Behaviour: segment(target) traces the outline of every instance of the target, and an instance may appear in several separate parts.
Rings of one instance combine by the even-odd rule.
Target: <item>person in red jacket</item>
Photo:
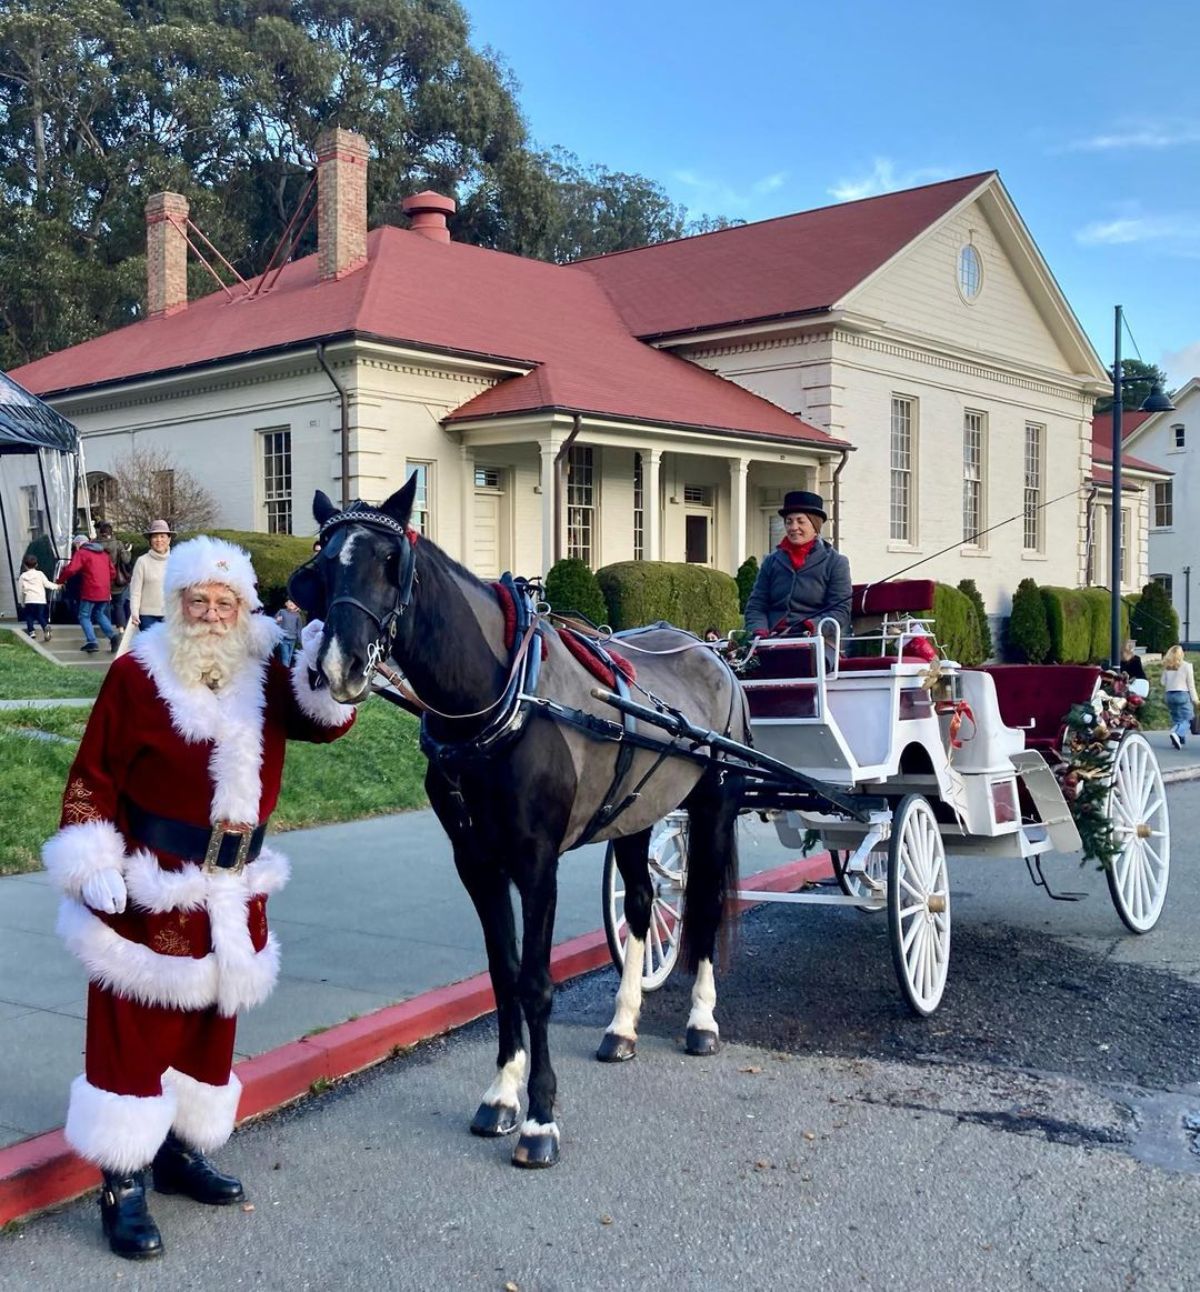
[[[93,615],[110,644],[110,650],[115,653],[120,644],[121,634],[115,630],[108,614],[108,607],[115,570],[111,557],[98,542],[88,540],[86,535],[78,534],[73,540],[75,550],[69,562],[60,573],[59,581],[64,583],[75,574],[81,575],[78,621],[86,637],[81,650],[93,654],[98,648],[93,627]]]
[[[146,1203],[144,1170],[152,1163],[155,1188],[219,1206],[243,1199],[241,1181],[217,1171],[205,1155],[226,1142],[235,1122],[241,1084],[231,1070],[237,1013],[267,998],[279,972],[279,948],[267,926],[266,902],[288,879],[288,861],[264,842],[265,827],[278,799],[287,739],[330,742],[348,731],[356,712],[310,686],[307,662],[319,645],[322,625],[308,624],[294,671],[272,658],[279,629],[261,610],[247,553],[224,541],[200,537],[171,551],[164,578],[164,621],[140,632],[133,648],[109,668],[66,782],[60,828],[42,850],[49,876],[64,893],[57,929],[88,971],[85,1071],[73,1082],[64,1135],[77,1152],[102,1168],[101,1217],[112,1252],[132,1259],[159,1255],[163,1243]]]

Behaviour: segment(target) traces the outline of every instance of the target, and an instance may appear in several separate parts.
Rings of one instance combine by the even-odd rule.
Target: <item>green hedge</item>
[[[205,531],[209,536],[224,539],[243,548],[248,552],[258,580],[259,597],[268,613],[273,613],[282,607],[286,596],[287,581],[293,571],[312,557],[313,537],[298,537],[289,535],[214,529]],[[178,542],[196,535],[180,535],[172,542]],[[146,549],[146,539],[140,538],[141,549]]]
[[[1040,591],[1045,608],[1050,641],[1048,662],[1077,664],[1089,662],[1093,648],[1091,607],[1083,590],[1060,587],[1042,587]]]
[[[577,558],[563,558],[554,564],[547,575],[544,585],[544,597],[553,610],[563,614],[574,612],[585,616],[598,626],[605,622],[608,614],[604,597],[596,578],[586,563]]]
[[[1050,651],[1050,636],[1045,602],[1035,581],[1031,578],[1021,580],[1013,596],[1007,632],[1007,650],[1010,658],[1018,662],[1040,663],[1046,660]]]
[[[1180,629],[1179,618],[1165,589],[1157,581],[1146,584],[1131,616],[1131,630],[1129,634],[1150,652],[1161,654],[1180,641]]]
[[[983,661],[990,659],[994,651],[990,626],[984,602],[974,579],[962,579],[958,585],[958,590],[971,601],[975,614],[979,632],[980,646]]]
[[[933,612],[935,636],[939,645],[946,656],[966,666],[975,667],[982,663],[985,658],[980,639],[979,627],[974,606],[968,596],[951,585],[936,583]]]
[[[737,582],[727,573],[695,564],[645,561],[629,561],[606,566],[595,573],[608,608],[608,621],[615,630],[635,627],[663,620],[701,635],[710,626],[723,633],[741,625]]]
[[[751,555],[740,565],[735,576],[737,585],[740,611],[744,614],[746,604],[755,584],[759,571],[759,564],[755,556]]]

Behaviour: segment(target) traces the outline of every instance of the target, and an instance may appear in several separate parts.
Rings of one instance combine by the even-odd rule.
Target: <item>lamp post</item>
[[[1121,594],[1122,564],[1121,557],[1122,535],[1122,447],[1123,383],[1137,379],[1123,376],[1121,351],[1123,325],[1123,307],[1117,304],[1115,311],[1114,360],[1112,371],[1113,395],[1112,418],[1112,452],[1110,589],[1111,594],[1110,647],[1110,667],[1118,668],[1121,656]],[[1163,391],[1160,383],[1155,382],[1148,397],[1141,404],[1139,411],[1151,412],[1174,411],[1175,405]]]

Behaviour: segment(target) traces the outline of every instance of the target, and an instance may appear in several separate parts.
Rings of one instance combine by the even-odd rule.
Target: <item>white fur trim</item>
[[[95,820],[63,827],[45,843],[42,850],[42,860],[51,879],[59,889],[69,896],[79,899],[84,882],[98,872],[108,870],[122,871],[125,863],[125,846],[123,838],[111,821]]]
[[[165,1086],[163,1095],[148,1097],[120,1095],[94,1086],[82,1074],[73,1081],[64,1133],[66,1140],[79,1155],[108,1171],[124,1174],[144,1168],[151,1162],[171,1127],[176,1114],[176,1094]]]
[[[283,854],[264,846],[255,862],[243,872],[250,894],[272,895],[283,889],[291,878],[291,868],[289,859]]]
[[[164,955],[120,936],[82,904],[66,897],[60,907],[57,929],[70,951],[83,963],[90,981],[127,999],[191,1011],[217,1005],[220,1013],[229,1017],[268,998],[279,974],[279,942],[272,933],[262,951],[255,953],[247,929],[245,888],[232,887],[208,902],[214,951],[200,958]]]
[[[315,722],[331,727],[344,725],[356,713],[356,705],[341,704],[333,698],[328,688],[314,690],[309,681],[309,661],[305,649],[301,648],[296,654],[290,674],[293,693],[302,712]]]
[[[220,1087],[202,1082],[169,1067],[163,1077],[163,1089],[172,1091],[176,1101],[176,1112],[171,1129],[188,1145],[203,1152],[210,1152],[222,1146],[229,1138],[234,1127],[242,1086],[237,1076],[231,1073],[227,1084]]]
[[[265,703],[265,673],[275,625],[257,616],[253,628],[254,654],[228,684],[215,692],[204,686],[184,685],[171,664],[168,633],[141,634],[131,652],[148,671],[171,716],[173,728],[189,743],[213,742],[208,767],[215,787],[210,812],[210,821],[257,822],[261,792],[262,741]]]
[[[218,883],[225,885],[238,879],[224,872],[209,874],[196,864],[188,863],[181,870],[172,872],[162,868],[153,854],[140,849],[128,858],[125,874],[128,893],[136,906],[145,912],[194,911],[207,905],[211,884]],[[290,863],[283,854],[264,847],[256,860],[243,870],[240,883],[247,897],[256,894],[270,895],[281,890],[290,879]]]
[[[248,553],[240,547],[221,539],[199,536],[179,544],[170,551],[164,576],[164,593],[167,597],[178,594],[187,588],[210,583],[224,584],[229,587],[254,611],[262,606],[257,594],[257,578]]]

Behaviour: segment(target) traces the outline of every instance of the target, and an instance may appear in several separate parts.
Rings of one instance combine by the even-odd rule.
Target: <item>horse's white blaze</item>
[[[692,1008],[687,1021],[687,1026],[719,1035],[719,1029],[713,1013],[716,1001],[715,982],[712,962],[706,959],[701,961],[698,967],[692,991]]]
[[[522,1137],[529,1136],[537,1137],[544,1135],[551,1135],[557,1141],[560,1135],[556,1122],[540,1123],[532,1119],[526,1119],[522,1124],[519,1132]]]
[[[482,1102],[488,1106],[514,1108],[519,1106],[520,1100],[519,1093],[525,1082],[526,1076],[527,1056],[523,1050],[519,1050],[508,1063],[498,1069],[497,1076],[484,1094]]]
[[[327,640],[325,652],[320,661],[321,667],[332,688],[336,688],[340,685],[345,685],[349,680],[348,676],[347,661],[342,651],[339,641],[335,637]]]
[[[339,555],[339,563],[344,566],[349,567],[354,563],[354,549],[360,537],[358,534],[352,533],[347,536]]]
[[[614,1016],[606,1031],[631,1040],[636,1040],[638,1023],[643,1000],[642,983],[643,957],[644,942],[631,934],[628,936],[620,986],[616,998]]]

